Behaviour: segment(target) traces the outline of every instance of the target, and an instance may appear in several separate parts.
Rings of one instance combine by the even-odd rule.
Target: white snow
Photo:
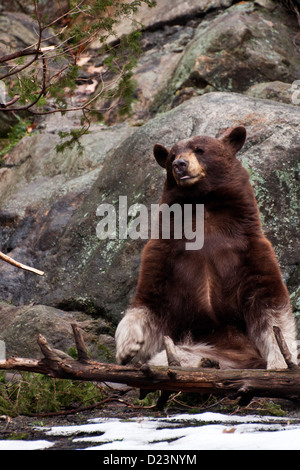
[[[0,441],[0,450],[23,450],[46,449],[55,444],[55,438],[67,437],[73,441],[78,449],[99,450],[163,450],[167,451],[180,450],[300,450],[300,427],[299,420],[291,420],[287,417],[257,416],[253,415],[243,416],[227,415],[211,412],[195,414],[179,414],[175,416],[156,418],[147,417],[139,418],[131,418],[127,420],[104,418],[93,419],[82,425],[64,426],[56,426],[51,428],[41,427],[35,428],[44,433],[46,439],[51,437],[51,441],[44,440],[34,441]]]
[[[217,413],[204,413],[193,415],[179,415],[169,418],[149,419],[142,419],[138,421],[118,422],[113,423],[101,420],[101,424],[97,429],[103,433],[101,436],[79,437],[73,440],[77,442],[83,442],[102,443],[98,446],[89,447],[92,450],[126,450],[130,449],[143,450],[262,450],[300,450],[300,426],[287,426],[287,419],[283,418],[247,416],[243,417],[234,417]],[[273,421],[282,422],[282,424],[272,424]],[[173,423],[180,423],[180,428]],[[225,424],[209,424],[217,422]],[[100,424],[97,419],[96,425]],[[186,426],[182,427],[185,422]]]
[[[46,441],[47,440],[28,441],[24,440],[0,440],[0,451],[7,450],[43,450],[49,448],[54,445],[54,443]]]

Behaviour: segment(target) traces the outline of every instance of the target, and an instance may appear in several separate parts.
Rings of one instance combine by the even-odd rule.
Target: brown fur
[[[281,328],[294,358],[296,354],[295,326],[289,303],[289,299],[272,246],[262,233],[258,210],[248,174],[234,154],[244,145],[246,134],[244,127],[237,127],[218,139],[204,136],[196,137],[176,143],[170,151],[158,143],[154,148],[154,155],[160,165],[166,168],[167,176],[160,203],[173,204],[204,204],[204,247],[196,251],[186,251],[185,246],[186,239],[151,239],[144,248],[136,295],[132,305],[127,311],[116,332],[117,360],[124,363],[133,357],[158,363],[165,363],[162,335],[169,335],[177,345],[177,351],[182,361],[194,365],[195,361],[204,356],[218,361],[221,367],[248,368],[286,367],[276,344],[272,329],[274,324]],[[175,166],[179,159],[183,167]]]

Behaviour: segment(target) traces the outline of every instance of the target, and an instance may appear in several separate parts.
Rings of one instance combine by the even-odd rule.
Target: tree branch
[[[180,362],[176,354],[175,346],[171,338],[167,336],[164,336],[164,345],[166,350],[168,362],[169,367],[170,366],[181,366]]]
[[[35,55],[40,54],[40,51],[36,49],[36,50],[29,51],[31,50],[22,49],[22,50],[15,52],[5,56],[0,57],[0,63],[4,63],[14,59],[30,55]],[[4,75],[1,79],[6,77],[8,75]]]
[[[11,72],[9,72],[1,77],[0,76],[0,80],[1,80],[10,76],[18,74],[18,73],[26,68],[27,68],[37,60],[40,53],[41,53],[40,49],[42,38],[43,29],[40,21],[37,6],[37,2],[38,1],[34,0],[35,14],[38,24],[39,29],[38,36],[38,40],[36,49],[33,53],[34,55],[33,59],[23,66],[18,69],[19,70],[14,70]],[[24,55],[28,55],[28,54],[24,49],[24,54],[20,55],[16,56],[18,57],[22,57]]]
[[[280,328],[276,326],[273,326],[273,329],[276,340],[280,350],[282,354],[289,369],[300,369],[299,366],[292,361],[292,357],[284,338],[282,332]]]
[[[45,275],[44,274],[44,272],[34,268],[28,266],[23,264],[16,261],[10,257],[6,255],[0,251],[0,259],[1,259],[6,262],[21,269],[32,272],[41,276]]]

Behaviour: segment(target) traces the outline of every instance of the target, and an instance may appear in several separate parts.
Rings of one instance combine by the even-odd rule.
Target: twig
[[[4,63],[17,58],[26,56],[31,55],[36,55],[42,53],[38,50],[35,50],[29,51],[25,49],[21,49],[23,50],[17,51],[15,52],[5,56],[0,57],[0,63]],[[4,78],[8,75],[4,75],[4,76],[0,78]],[[28,66],[28,64],[25,65]]]
[[[273,326],[273,329],[276,340],[280,350],[289,369],[300,369],[298,365],[293,362],[291,354],[288,348],[280,328],[276,326]]]
[[[31,413],[26,416],[39,417],[43,417],[64,416],[69,415],[81,412],[89,411],[103,406],[107,403],[112,402],[116,402],[120,403],[129,408],[137,410],[146,409],[151,409],[155,407],[155,405],[147,406],[137,406],[130,403],[117,397],[108,397],[94,404],[89,405],[75,408],[73,409],[54,412]]]
[[[164,336],[164,343],[166,351],[167,356],[168,364],[171,367],[180,367],[181,365],[179,360],[176,354],[175,346],[173,340],[168,336]],[[172,392],[168,390],[161,390],[161,393],[159,398],[158,399],[157,404],[157,408],[161,410],[164,408]],[[168,374],[170,378],[176,378],[176,373],[173,372],[175,371],[169,371]]]
[[[39,28],[38,39],[37,45],[34,57],[33,59],[23,66],[21,67],[16,71],[9,72],[1,77],[0,76],[0,80],[1,80],[10,76],[18,73],[26,68],[27,68],[37,60],[39,55],[41,53],[40,49],[42,38],[43,29],[40,21],[37,8],[37,4],[36,0],[34,0],[35,13],[37,20]],[[26,52],[25,55],[27,55]]]
[[[167,355],[168,363],[168,365],[173,366],[181,366],[180,362],[176,354],[175,346],[171,338],[167,336],[164,336],[164,343]]]
[[[10,106],[18,101],[20,97],[21,96],[17,94],[13,99],[8,102],[4,103],[0,103],[0,107],[3,108],[8,108],[6,107]]]
[[[77,13],[77,11],[76,11],[84,2],[84,0],[81,0],[80,2],[71,9],[67,11],[67,12],[63,14],[59,17],[54,20],[46,25],[45,28],[50,28],[54,24],[59,21],[66,16],[73,14],[74,12]]]
[[[85,346],[82,334],[80,329],[79,329],[77,324],[73,323],[71,324],[73,331],[74,337],[78,354],[78,358],[79,362],[84,362],[88,360],[89,359],[86,347]]]
[[[43,276],[45,273],[42,271],[28,266],[23,264],[16,261],[10,257],[6,255],[0,251],[0,259],[1,259],[6,262],[21,269],[32,272],[41,276]]]

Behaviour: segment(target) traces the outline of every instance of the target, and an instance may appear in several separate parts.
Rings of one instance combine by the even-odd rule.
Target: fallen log
[[[89,359],[80,330],[77,325],[73,323],[72,327],[78,352],[78,361],[63,352],[50,347],[46,339],[40,334],[38,338],[38,343],[44,357],[40,360],[13,357],[0,362],[0,370],[14,370],[34,372],[57,378],[88,381],[121,383],[144,390],[161,390],[167,392],[175,392],[180,391],[204,394],[212,394],[216,396],[227,396],[231,398],[242,398],[244,404],[254,397],[283,398],[296,400],[300,399],[300,368],[290,360],[288,350],[280,331],[276,330],[276,337],[287,363],[287,369],[275,370],[256,369],[238,370],[226,370],[210,368],[194,368],[186,369],[176,365],[170,365],[166,367],[149,366],[148,364],[122,365],[102,363]],[[168,355],[171,359],[172,364],[178,364],[170,338],[166,338],[165,343]]]

